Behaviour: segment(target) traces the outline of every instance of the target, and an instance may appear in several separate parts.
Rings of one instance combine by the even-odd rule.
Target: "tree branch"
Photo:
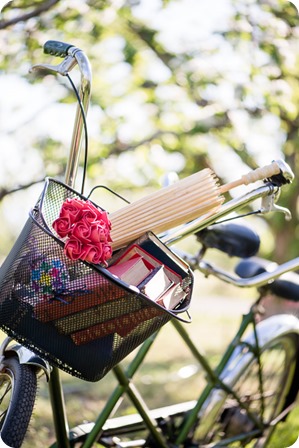
[[[59,0],[48,0],[43,3],[38,7],[30,12],[23,14],[20,15],[10,20],[4,21],[5,20],[0,21],[0,30],[5,29],[16,24],[20,22],[24,22],[43,13],[47,11],[61,1]]]
[[[42,179],[30,182],[30,183],[22,185],[16,187],[11,189],[3,188],[0,189],[0,200],[1,202],[4,197],[19,191],[24,190],[31,187],[32,186],[39,183],[44,182],[44,178],[42,178]]]

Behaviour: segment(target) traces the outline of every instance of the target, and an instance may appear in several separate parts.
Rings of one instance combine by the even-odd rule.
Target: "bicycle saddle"
[[[292,301],[299,302],[299,275],[294,272],[284,273],[281,277],[266,285],[266,289],[276,295]],[[257,258],[253,258],[251,259],[243,260],[239,262],[235,269],[236,274],[243,278],[248,278],[253,277],[264,272],[271,272],[278,264],[261,259]]]
[[[254,256],[258,252],[260,245],[260,239],[257,233],[247,226],[238,223],[238,224],[229,222],[229,223],[216,224],[196,233],[197,238],[205,248],[215,248],[231,256],[235,256],[241,258],[246,258]]]

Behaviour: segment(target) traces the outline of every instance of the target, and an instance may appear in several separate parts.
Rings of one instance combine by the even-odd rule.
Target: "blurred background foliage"
[[[36,63],[59,63],[42,52],[42,45],[49,39],[71,42],[85,51],[91,62],[93,73],[92,103],[88,117],[90,138],[87,188],[103,183],[131,198],[145,193],[150,188],[158,188],[165,173],[174,171],[183,177],[208,166],[213,168],[223,184],[258,166],[269,163],[276,158],[284,158],[299,176],[298,148],[299,68],[299,15],[294,5],[286,0],[150,0],[13,0],[3,9],[0,19],[0,90],[1,94],[0,113],[1,160],[0,193],[2,198],[1,219],[9,224],[2,240],[4,246],[14,239],[17,203],[17,195],[25,205],[28,193],[7,194],[17,186],[23,186],[47,176],[63,176],[71,136],[74,111],[74,96],[66,80],[48,75],[42,79],[27,73],[30,66]],[[298,179],[283,192],[279,203],[292,211],[293,220],[287,223],[281,214],[270,215],[265,254],[279,262],[299,254],[294,240],[299,238],[298,213]],[[1,256],[7,249],[1,246]]]

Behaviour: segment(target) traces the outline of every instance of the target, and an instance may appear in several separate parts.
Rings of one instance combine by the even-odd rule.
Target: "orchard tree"
[[[53,75],[42,79],[27,74],[29,67],[37,62],[59,63],[42,54],[42,47],[46,40],[53,39],[69,42],[83,49],[90,59],[93,71],[93,86],[90,112],[88,117],[89,133],[88,183],[92,186],[98,183],[106,183],[112,188],[131,194],[133,190],[143,192],[148,187],[157,188],[161,178],[168,170],[176,171],[181,178],[208,166],[213,168],[223,183],[235,179],[245,172],[278,158],[284,158],[298,176],[299,45],[299,15],[294,5],[286,0],[191,0],[86,0],[13,0],[3,9],[0,22],[0,61],[1,79],[0,130],[2,141],[21,155],[19,164],[11,165],[3,150],[2,198],[17,185],[25,186],[48,175],[61,176],[64,170],[70,138],[74,99],[73,92],[65,79],[54,79]],[[280,204],[291,208],[294,219],[287,223],[281,215],[270,216],[274,256],[278,261],[298,255],[293,240],[299,238],[298,213],[298,180],[282,194]],[[28,159],[32,169],[21,170]]]

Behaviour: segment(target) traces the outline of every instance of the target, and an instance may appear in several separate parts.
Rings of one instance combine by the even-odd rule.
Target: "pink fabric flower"
[[[102,245],[95,245],[87,244],[82,247],[81,257],[86,261],[92,263],[97,264],[101,262],[102,261],[103,249]]]
[[[99,214],[98,216],[97,210],[93,205],[93,204],[88,201],[87,201],[83,209],[83,214],[84,220],[90,223],[95,222],[98,218],[99,220]]]
[[[79,259],[96,264],[103,263],[107,265],[107,261],[112,255],[112,251],[111,244],[112,240],[110,235],[111,225],[107,212],[101,210],[96,207],[89,201],[84,201],[76,198],[72,199],[68,198],[63,204],[61,208],[59,217],[53,223],[53,227],[60,238],[65,238],[64,252],[70,259],[75,260]]]
[[[71,237],[66,241],[64,249],[65,254],[72,260],[77,260],[81,258],[82,249],[82,245],[79,240],[76,239]]]
[[[91,242],[90,235],[91,231],[90,227],[87,223],[82,220],[78,222],[77,222],[73,225],[72,232],[72,237],[78,239],[81,243],[86,244],[90,243]]]
[[[71,222],[69,218],[70,217],[58,217],[53,223],[53,227],[54,229],[61,238],[65,238],[67,236],[71,229]]]
[[[68,218],[72,224],[77,221],[81,218],[84,205],[80,199],[74,198],[73,199],[67,198],[64,202],[61,209],[59,217],[64,218]]]
[[[103,256],[102,254],[103,259],[108,260],[110,257],[111,259],[112,253],[112,249],[111,245],[106,244],[105,246],[104,244],[103,251]],[[106,265],[108,264],[106,263],[105,263]]]

